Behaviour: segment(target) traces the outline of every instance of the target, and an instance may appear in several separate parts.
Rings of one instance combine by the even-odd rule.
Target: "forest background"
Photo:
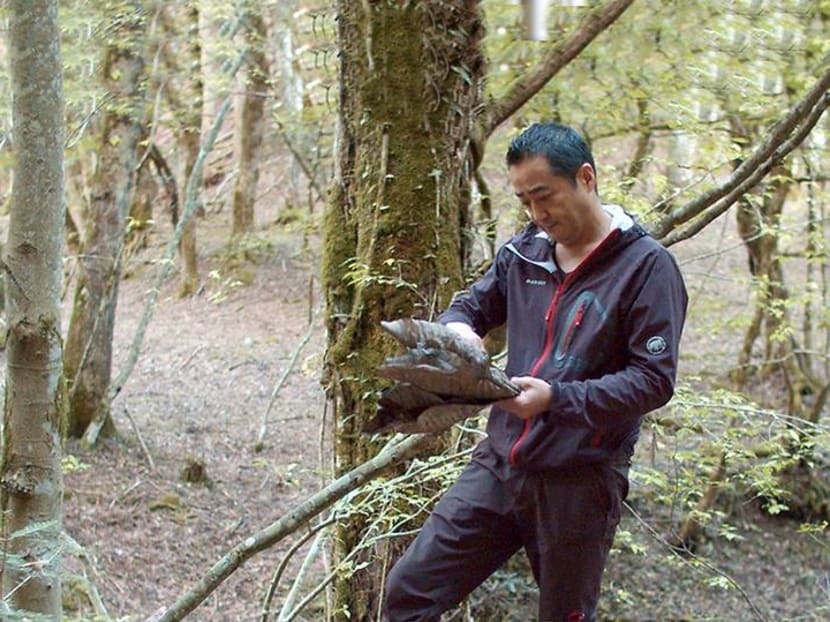
[[[492,258],[493,248],[524,222],[504,176],[503,153],[509,137],[535,119],[563,120],[584,132],[597,155],[602,198],[630,209],[678,258],[692,296],[678,392],[671,404],[646,418],[626,512],[605,581],[602,619],[821,620],[830,616],[827,399],[830,389],[827,241],[830,3],[823,1],[564,1],[280,2],[9,0],[0,8],[4,29],[0,131],[0,202],[3,206],[6,333],[2,481],[2,618],[122,620],[375,619],[385,572],[482,434],[477,418],[440,437],[368,437],[359,433],[382,386],[373,369],[395,346],[379,332],[379,320],[405,316],[432,317]],[[520,555],[446,618],[458,620],[525,620],[534,618],[532,579]]]

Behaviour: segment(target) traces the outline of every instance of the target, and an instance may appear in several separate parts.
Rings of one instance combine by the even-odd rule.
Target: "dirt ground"
[[[112,619],[138,622],[173,601],[194,584],[229,548],[281,516],[322,485],[327,471],[324,400],[319,378],[325,335],[319,314],[318,246],[313,237],[304,250],[298,230],[270,225],[258,232],[259,246],[250,285],[235,284],[221,262],[225,224],[216,216],[199,224],[204,292],[193,298],[177,299],[175,277],[165,285],[145,338],[137,366],[112,407],[119,435],[88,452],[71,441],[67,447],[65,529],[89,557],[87,565],[76,551],[67,553],[66,620],[96,620],[86,593],[93,584]],[[830,620],[830,556],[826,534],[817,540],[795,533],[798,524],[762,518],[748,505],[737,522],[741,539],[709,541],[701,550],[711,567],[676,558],[658,538],[666,530],[656,517],[626,515],[623,526],[643,547],[638,553],[623,547],[613,555],[607,573],[603,604],[604,620]],[[284,542],[252,558],[188,617],[189,621],[259,621],[265,591],[291,542]],[[122,284],[117,316],[115,373],[120,370],[142,314],[163,242],[160,238],[131,260],[128,278]],[[525,593],[526,578],[507,571],[481,588],[473,598],[487,614],[454,613],[447,620],[533,620],[533,595]],[[182,480],[185,471],[198,474],[200,464],[207,479],[193,484]],[[725,575],[732,577],[740,589],[709,585]],[[633,511],[646,512],[634,490],[630,499]],[[706,269],[691,264],[689,277]],[[321,619],[313,611],[298,619]]]
[[[260,250],[262,262],[249,267],[255,271],[253,286],[236,285],[229,273],[223,274],[221,246],[209,247],[210,223],[204,223],[204,291],[195,298],[177,299],[175,278],[165,286],[142,346],[138,364],[112,407],[119,438],[105,440],[92,452],[71,441],[67,449],[74,467],[66,476],[65,528],[93,559],[95,571],[92,577],[112,618],[140,620],[173,601],[234,544],[271,522],[320,487],[323,403],[319,373],[324,334],[317,309],[316,257],[278,242]],[[258,620],[262,597],[285,547],[277,547],[251,560],[190,617],[195,620]],[[151,246],[132,261],[129,278],[122,283],[117,314],[115,372],[121,369],[145,308],[148,288],[156,267],[149,259],[160,255],[161,246]],[[186,470],[197,476],[200,464],[207,480],[190,484],[184,480]],[[92,615],[82,601],[82,620]],[[275,396],[275,388],[284,374],[287,378]]]

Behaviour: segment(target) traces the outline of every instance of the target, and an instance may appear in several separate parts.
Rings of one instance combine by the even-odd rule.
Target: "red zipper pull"
[[[587,305],[587,302],[582,302],[580,306],[577,311],[573,324],[575,326],[581,325],[581,321],[584,315],[585,309]]]

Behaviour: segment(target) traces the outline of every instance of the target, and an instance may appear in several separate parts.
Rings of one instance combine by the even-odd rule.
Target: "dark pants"
[[[522,547],[526,550],[540,592],[539,621],[585,622],[595,620],[602,574],[620,516],[621,503],[627,492],[627,469],[598,464],[558,471],[530,472],[506,469],[502,477],[473,461],[440,501],[416,538],[388,575],[385,611],[389,622],[409,622],[437,620],[442,612],[455,606]]]

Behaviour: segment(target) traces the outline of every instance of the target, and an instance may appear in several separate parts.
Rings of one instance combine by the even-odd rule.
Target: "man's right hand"
[[[462,322],[449,322],[445,326],[456,333],[464,339],[472,343],[479,348],[486,351],[482,338],[467,324]]]

